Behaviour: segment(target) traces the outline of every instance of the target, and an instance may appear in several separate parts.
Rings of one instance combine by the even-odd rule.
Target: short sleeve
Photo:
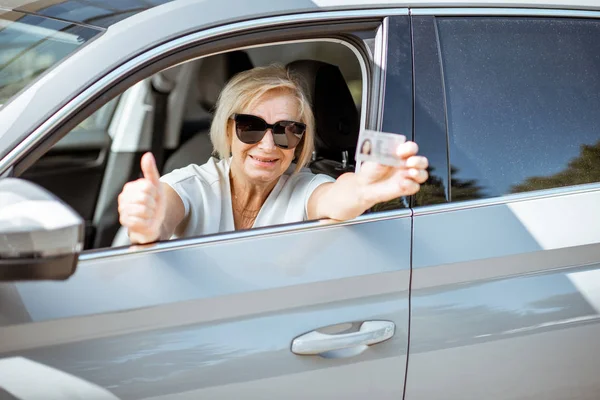
[[[335,182],[335,179],[327,175],[322,174],[318,174],[313,177],[307,185],[305,189],[304,196],[304,220],[308,220],[308,202],[313,192],[321,185],[327,183],[331,183]]]
[[[185,212],[186,217],[189,213],[190,207],[190,193],[188,193],[185,182],[195,179],[194,174],[187,167],[182,169],[177,169],[161,177],[160,181],[165,183],[169,185],[179,196],[184,204]]]

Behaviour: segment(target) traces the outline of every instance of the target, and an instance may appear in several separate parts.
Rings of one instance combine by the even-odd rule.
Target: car
[[[273,398],[492,399],[596,399],[600,397],[600,165],[600,11],[597,0],[462,1],[350,0],[229,1],[175,0],[0,0],[0,327],[0,365],[22,365],[30,385],[19,385],[0,373],[0,387],[18,397],[25,388],[48,395],[59,389],[37,383],[35,368],[47,368],[121,399]],[[363,128],[401,134],[416,142],[430,163],[430,178],[416,195],[379,204],[352,221],[319,220],[129,246],[118,223],[116,198],[125,183],[139,176],[141,154],[152,150],[163,173],[191,163],[205,163],[213,154],[207,134],[213,108],[222,85],[238,71],[275,62],[299,69],[309,85],[317,126],[316,150],[309,168],[334,177],[354,170],[358,135]]]

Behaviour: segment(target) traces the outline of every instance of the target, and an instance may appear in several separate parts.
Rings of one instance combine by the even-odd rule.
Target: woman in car
[[[258,67],[241,73],[232,78],[222,91],[218,101],[210,132],[211,140],[220,160],[213,158],[201,166],[193,164],[160,177],[152,153],[145,153],[141,162],[143,178],[126,184],[118,198],[120,223],[127,228],[131,243],[143,244],[174,237],[185,237],[322,218],[345,220],[355,218],[377,203],[416,193],[427,178],[427,158],[416,155],[418,148],[414,142],[407,142],[398,147],[396,155],[405,162],[402,167],[392,167],[370,162],[363,163],[358,173],[345,173],[336,180],[325,175],[315,175],[303,167],[310,161],[314,144],[314,120],[310,105],[299,83],[284,66]]]

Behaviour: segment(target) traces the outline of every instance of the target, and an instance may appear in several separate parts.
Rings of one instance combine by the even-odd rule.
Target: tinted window
[[[389,18],[387,60],[387,67],[385,71],[385,82],[384,105],[382,125],[382,131],[405,135],[408,140],[412,140],[413,126],[413,118],[412,53],[409,18],[405,16],[393,16]],[[384,211],[405,208],[409,207],[409,198],[403,197],[375,205],[371,211]]]
[[[600,21],[575,19],[491,18],[444,18],[437,20],[446,93],[451,172],[451,197],[453,201],[488,197],[520,192],[594,182],[600,182],[600,39]]]
[[[55,20],[14,12],[0,13],[0,106],[47,70],[78,49],[94,36],[100,33],[100,31]]]

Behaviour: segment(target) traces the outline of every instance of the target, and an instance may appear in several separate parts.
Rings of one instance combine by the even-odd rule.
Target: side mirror
[[[84,229],[84,221],[76,212],[53,195],[37,185],[24,180],[13,178],[2,178],[0,182],[0,281],[45,280],[65,280],[75,272],[79,254],[83,247]]]

